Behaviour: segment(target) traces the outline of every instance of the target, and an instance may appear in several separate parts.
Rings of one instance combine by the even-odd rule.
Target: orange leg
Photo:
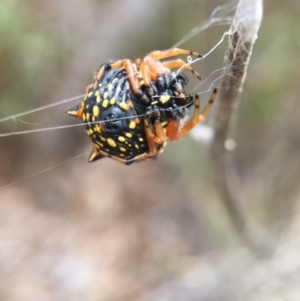
[[[155,129],[156,133],[154,134],[152,128],[149,123],[147,119],[144,119],[144,124],[147,141],[149,149],[148,152],[139,155],[129,160],[124,160],[127,162],[123,162],[127,165],[129,165],[135,162],[145,160],[150,158],[156,156],[158,151],[157,146],[157,144],[162,145],[167,139],[167,138],[164,132],[161,122],[157,120],[155,124]]]
[[[133,66],[132,62],[128,59],[123,59],[125,60],[120,60],[110,64],[111,69],[115,69],[119,68],[124,67],[126,71],[128,77],[134,94],[138,94],[140,91],[139,82],[137,76],[137,74]]]
[[[128,77],[134,94],[143,97],[144,95],[145,94],[141,91],[137,74],[137,70],[129,59],[123,59],[125,60],[121,60],[107,64],[102,65],[99,70],[96,76],[96,79],[99,80],[101,79],[103,75],[107,70],[120,68],[124,67],[126,71]],[[97,85],[97,83],[94,84]]]
[[[145,118],[144,123],[147,142],[149,148],[148,152],[138,155],[135,157],[131,159],[126,161],[125,164],[128,165],[132,164],[134,162],[142,161],[148,159],[157,155],[158,149],[157,151],[157,146],[154,140],[151,136],[151,130],[148,122]]]
[[[140,67],[140,68],[144,82],[145,86],[149,86],[151,81],[151,77],[149,68],[148,64],[145,64],[145,62],[141,62]]]
[[[154,60],[158,60],[170,57],[181,55],[190,55],[195,56],[200,58],[203,56],[199,53],[194,51],[192,51],[178,48],[174,48],[172,49],[161,51],[154,51],[148,54],[145,58],[149,57]]]
[[[195,96],[195,108],[194,115],[192,119],[182,126],[181,125],[179,121],[170,121],[167,127],[167,135],[170,140],[178,140],[185,136],[193,127],[199,123],[202,123],[205,119],[216,97],[217,91],[215,88],[208,103],[204,109],[201,113],[199,113],[200,101],[199,95],[197,93]]]
[[[144,122],[146,134],[148,138],[152,140],[157,144],[164,144],[164,142],[166,142],[168,138],[165,134],[162,124],[159,120],[156,120],[155,123],[154,128],[155,126],[155,134],[152,127],[153,126],[150,126],[149,122],[146,118]]]
[[[167,126],[167,136],[170,141],[176,141],[180,139],[179,135],[179,131],[183,121],[182,119],[177,119],[179,120],[170,120]]]
[[[201,79],[200,74],[189,65],[186,63],[181,59],[175,59],[177,60],[173,60],[162,62],[161,64],[165,67],[171,69],[183,67],[191,72],[200,79]]]
[[[156,80],[158,75],[164,74],[168,72],[168,69],[165,67],[163,65],[160,61],[155,60],[150,57],[147,56],[144,61],[141,65],[141,71],[144,78],[146,75],[146,78],[151,79],[148,81],[148,85],[149,84],[151,80],[155,80]]]
[[[202,57],[202,55],[197,52],[181,49],[174,48],[169,50],[163,51],[155,51],[150,53],[144,58],[144,62],[141,65],[141,71],[143,75],[146,80],[144,84],[149,85],[150,81],[156,79],[158,75],[166,73],[169,69],[182,67],[183,66],[190,71],[201,80],[199,73],[193,69],[190,65],[186,64],[183,60],[180,59],[162,62],[158,61],[158,60],[182,54],[193,55],[193,56]],[[148,71],[145,71],[147,67]],[[150,75],[146,74],[149,73]]]

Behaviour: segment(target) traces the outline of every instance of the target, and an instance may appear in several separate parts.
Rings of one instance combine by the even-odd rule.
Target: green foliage
[[[0,49],[0,59],[1,69],[6,71],[0,74],[0,90],[1,100],[0,104],[1,116],[5,116],[17,111],[21,111],[27,108],[28,100],[32,98],[43,90],[46,84],[40,75],[49,65],[54,63],[57,58],[58,54],[54,46],[58,39],[37,20],[24,1],[14,0],[2,0],[0,4],[0,34],[1,38]]]

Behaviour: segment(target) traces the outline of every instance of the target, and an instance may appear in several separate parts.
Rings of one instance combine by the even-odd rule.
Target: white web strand
[[[203,23],[197,26],[193,29],[187,34],[178,42],[173,46],[174,48],[179,46],[199,34],[199,33],[212,26],[221,25],[230,25],[233,19],[233,16],[227,16],[230,12],[234,11],[237,5],[237,1],[233,1],[229,3],[215,8],[210,17],[210,18]]]
[[[0,187],[0,190],[7,188],[11,186],[24,181],[46,172],[57,167],[69,162],[86,155],[89,153],[87,152],[81,154],[64,161],[59,163],[55,165],[44,169],[38,172],[34,173],[29,176],[22,178],[16,181],[12,182],[11,183]]]
[[[85,96],[85,94],[81,95],[80,95],[63,100],[53,103],[33,109],[27,111],[12,115],[8,116],[9,117],[0,118],[0,123],[6,121],[19,118],[20,117],[27,115],[44,110],[57,106],[63,104],[79,99]]]
[[[222,36],[220,40],[204,55],[200,58],[195,59],[193,60],[191,56],[188,56],[187,59],[187,64],[186,64],[178,69],[177,71],[177,75],[178,74],[183,71],[186,67],[191,65],[198,61],[202,60],[212,53],[224,40],[226,38],[224,37],[233,33],[230,31],[226,31]]]

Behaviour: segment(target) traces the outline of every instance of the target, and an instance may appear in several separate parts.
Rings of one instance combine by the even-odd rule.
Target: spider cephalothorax
[[[158,152],[163,150],[167,140],[177,140],[183,137],[193,127],[204,120],[216,95],[215,89],[209,102],[202,113],[199,113],[199,95],[187,95],[184,89],[188,82],[187,77],[170,70],[174,68],[184,67],[200,78],[199,74],[190,66],[185,64],[181,59],[161,61],[161,59],[184,54],[202,57],[199,53],[181,49],[171,49],[164,51],[155,51],[149,54],[143,60],[137,59],[134,63],[126,59],[102,65],[96,73],[93,83],[87,87],[85,99],[77,106],[70,109],[67,113],[83,120],[86,125],[86,130],[94,145],[89,161],[91,162],[104,157],[109,157],[128,165],[134,162],[144,160],[156,156]],[[193,118],[185,123],[184,119],[188,108],[194,104],[195,110]]]

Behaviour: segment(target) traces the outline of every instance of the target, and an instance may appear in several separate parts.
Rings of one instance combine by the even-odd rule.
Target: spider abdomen
[[[119,157],[125,159],[129,159],[147,150],[147,146],[145,133],[142,121],[133,105],[131,98],[132,95],[129,82],[124,73],[124,68],[106,71],[102,80],[97,80],[87,88],[87,94],[82,103],[82,119],[85,123],[86,131],[96,148],[104,152],[109,156]],[[93,161],[101,157],[91,157],[89,161]]]

